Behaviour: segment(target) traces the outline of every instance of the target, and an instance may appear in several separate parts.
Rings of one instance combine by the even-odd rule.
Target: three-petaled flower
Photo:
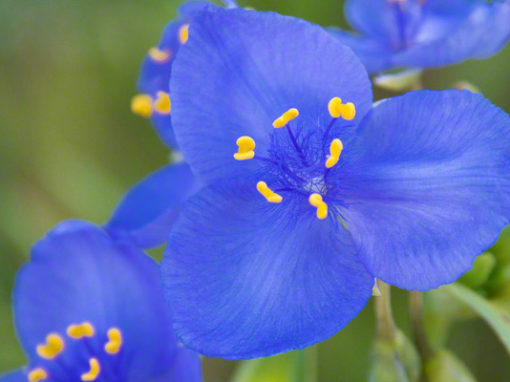
[[[332,28],[332,33],[357,54],[370,73],[397,67],[409,67],[418,68],[444,66],[461,62],[470,58],[485,58],[498,52],[510,38],[510,4],[508,0],[490,2],[481,0],[347,0],[345,7],[345,12],[349,22],[360,34],[355,34]]]
[[[14,294],[14,310],[17,333],[29,360],[27,367],[0,378],[1,382],[80,381],[201,381],[200,370],[200,360],[197,354],[179,345],[171,329],[170,312],[161,294],[158,268],[155,262],[134,247],[114,242],[104,231],[88,223],[76,221],[68,221],[60,224],[34,246],[31,259],[20,271],[17,277]]]
[[[510,222],[510,117],[483,97],[467,91],[417,91],[372,105],[372,93],[369,78],[360,61],[350,50],[317,25],[275,14],[220,9],[196,15],[190,29],[190,38],[175,60],[170,88],[173,95],[173,120],[176,137],[188,163],[206,187],[185,203],[171,231],[162,267],[165,296],[172,308],[176,335],[188,346],[206,355],[228,358],[247,358],[265,356],[311,345],[334,334],[356,316],[370,298],[375,277],[402,288],[424,290],[454,281],[470,267],[475,257],[495,241],[501,229]]]

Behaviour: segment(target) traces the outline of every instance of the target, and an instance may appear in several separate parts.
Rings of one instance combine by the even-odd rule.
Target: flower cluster
[[[468,91],[416,91],[374,103],[369,73],[395,67],[422,67],[444,65],[493,54],[510,39],[509,2],[410,0],[348,0],[345,7],[350,21],[361,35],[326,29],[292,17],[241,9],[233,1],[223,8],[204,1],[185,3],[178,19],[168,24],[158,45],[150,49],[142,65],[138,86],[140,93],[132,99],[132,111],[150,119],[166,145],[182,150],[184,161],[166,165],[129,190],[104,228],[80,221],[62,222],[34,246],[31,259],[18,273],[14,294],[15,325],[29,365],[4,377],[0,381],[201,381],[199,354],[230,359],[256,358],[302,348],[331,337],[356,317],[371,297],[375,279],[409,290],[428,290],[454,281],[471,268],[474,259],[496,240],[501,230],[510,223],[510,116],[482,96]],[[168,243],[160,267],[141,250]]]

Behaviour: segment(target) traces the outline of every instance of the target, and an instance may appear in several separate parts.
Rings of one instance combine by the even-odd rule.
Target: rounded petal
[[[427,290],[454,281],[470,268],[475,257],[493,244],[504,226],[510,222],[510,117],[481,96],[467,91],[445,91],[418,91],[381,102],[366,118],[360,127],[360,143],[365,149],[356,157],[344,158],[347,162],[336,173],[345,207],[341,212],[353,237],[362,260],[372,274],[386,282],[407,289]]]
[[[127,192],[104,228],[117,240],[127,240],[141,248],[149,248],[157,246],[165,242],[171,227],[178,213],[181,203],[199,187],[187,164],[183,163],[175,163],[158,170],[147,177],[137,184]]]
[[[198,14],[191,25],[187,44],[182,47],[174,64],[171,85],[174,131],[183,153],[194,172],[200,177],[208,181],[249,171],[254,161],[240,164],[233,160],[237,137],[248,135],[256,141],[256,152],[264,154],[267,149],[273,121],[290,108],[299,108],[300,118],[313,121],[328,115],[327,106],[330,99],[337,96],[356,105],[356,124],[371,106],[372,98],[370,83],[365,69],[351,51],[337,41],[323,29],[303,21],[275,14],[235,9],[227,10],[219,9]]]
[[[175,381],[196,382],[202,382],[201,367],[201,363],[200,356],[195,352],[186,348],[181,347],[178,351],[174,359],[170,373],[163,379],[161,379],[161,382]]]
[[[395,55],[392,59],[392,66],[429,67],[443,66],[458,63],[470,58],[482,59],[497,53],[510,40],[510,2],[492,2],[480,1],[479,5],[473,8],[469,15],[459,26],[444,37],[422,43],[418,43],[406,50]],[[429,30],[434,28],[437,24],[431,24]]]
[[[31,359],[36,360],[36,345],[43,342],[47,334],[54,332],[64,334],[68,325],[88,321],[96,327],[96,336],[90,339],[93,349],[103,349],[107,330],[113,326],[122,330],[123,344],[122,350],[123,364],[122,375],[131,380],[145,380],[164,374],[178,346],[171,330],[169,311],[161,295],[158,266],[154,261],[138,250],[125,246],[116,245],[107,234],[91,224],[77,221],[65,221],[51,231],[33,247],[31,260],[21,269],[17,276],[14,293],[15,322],[20,341]],[[109,362],[107,353],[94,354],[101,362]],[[71,355],[64,351],[64,356]]]
[[[335,219],[317,220],[314,208],[307,203],[300,204],[286,199],[279,205],[268,203],[256,190],[256,186],[245,186],[236,181],[229,181],[222,185],[217,184],[203,189],[186,203],[171,233],[167,249],[161,265],[165,296],[173,310],[174,328],[179,339],[190,348],[204,355],[232,359],[263,357],[308,346],[332,336],[356,316],[370,298],[373,280],[356,255],[349,233]]]
[[[345,4],[345,13],[349,23],[358,31],[365,36],[370,36],[380,44],[389,48],[393,47],[397,48],[408,41],[413,37],[417,30],[422,17],[421,4],[417,1],[412,0],[403,2],[388,0],[348,0]]]

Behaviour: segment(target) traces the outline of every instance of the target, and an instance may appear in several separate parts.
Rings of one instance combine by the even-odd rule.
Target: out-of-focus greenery
[[[156,43],[164,24],[174,16],[178,0],[137,1],[133,0],[1,0],[0,8],[0,251],[0,373],[22,365],[24,358],[15,337],[11,318],[10,295],[16,270],[28,257],[30,245],[59,221],[68,218],[80,218],[100,223],[105,221],[121,195],[131,184],[166,162],[169,152],[160,142],[148,123],[130,114],[129,104],[141,59],[148,48]],[[319,381],[364,381],[368,375],[371,341],[374,333],[373,310],[371,304],[343,331],[318,346]],[[505,352],[492,331],[479,321],[470,321],[455,327],[448,345],[472,370],[479,380],[495,382],[510,380],[510,363]],[[497,105],[510,112],[510,46],[497,56],[485,61],[471,61],[460,65],[426,72],[425,87],[445,88],[460,80],[470,81]],[[304,18],[322,25],[344,25],[341,0],[254,0],[243,3],[261,10],[271,10]],[[205,360],[204,373],[206,382],[225,382],[236,363],[218,360]],[[396,319],[402,329],[408,333],[406,293],[396,291],[394,301]],[[378,97],[391,95],[377,92]]]

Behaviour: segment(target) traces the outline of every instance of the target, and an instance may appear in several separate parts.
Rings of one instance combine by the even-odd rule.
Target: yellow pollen
[[[299,113],[298,109],[294,108],[291,108],[283,114],[273,122],[273,127],[276,128],[280,128],[286,126],[288,122],[298,117]]]
[[[281,203],[282,199],[283,199],[282,196],[274,192],[269,188],[265,182],[261,181],[260,180],[257,184],[257,190],[265,197],[268,202],[273,203]]]
[[[48,378],[48,374],[45,369],[41,368],[36,368],[29,372],[28,377],[28,381],[31,382],[38,382],[44,380],[46,380]]]
[[[255,154],[254,150],[255,146],[255,141],[251,137],[247,136],[243,136],[237,139],[236,143],[238,147],[238,152],[234,154],[234,158],[239,161],[252,159]]]
[[[64,341],[60,335],[54,333],[50,333],[50,334],[46,336],[46,343],[38,345],[36,349],[38,355],[42,358],[49,360],[51,360],[58,356],[64,349]]]
[[[67,331],[67,335],[71,338],[76,339],[80,339],[84,337],[93,337],[95,333],[94,327],[93,327],[91,323],[87,322],[84,322],[80,324],[72,325],[68,326]]]
[[[321,195],[317,193],[315,193],[310,195],[309,199],[309,203],[313,206],[317,208],[317,218],[321,220],[325,219],[327,217],[328,213],[328,208],[327,204],[323,201],[323,199]]]
[[[189,36],[189,24],[184,24],[186,25],[181,26],[179,30],[179,40],[181,44],[185,44],[188,40]]]
[[[163,114],[170,114],[171,110],[171,103],[170,99],[169,94],[163,91],[158,91],[157,94],[157,98],[154,102],[154,108],[158,113]]]
[[[331,116],[335,119],[341,117],[346,120],[350,120],[354,119],[356,112],[354,104],[350,102],[345,104],[344,105],[339,97],[335,97],[330,100],[328,105],[328,109]]]
[[[92,381],[96,380],[99,375],[101,369],[100,366],[99,361],[95,358],[90,358],[89,361],[89,365],[90,369],[87,373],[83,373],[81,376],[81,380],[84,381]]]
[[[105,351],[109,354],[117,354],[120,350],[123,342],[122,335],[121,331],[117,328],[110,328],[107,333],[107,334],[109,341],[104,345]]]
[[[149,118],[152,114],[152,99],[149,95],[145,94],[138,94],[133,97],[131,101],[131,111],[135,114],[140,116],[144,118]]]
[[[339,159],[341,153],[343,149],[343,144],[341,140],[337,138],[333,140],[330,146],[330,156],[326,162],[326,166],[327,168],[331,168],[335,165],[336,165]]]
[[[168,61],[171,55],[171,54],[169,50],[160,50],[160,49],[156,47],[151,47],[153,48],[150,48],[148,53],[150,58],[154,61],[158,63],[163,63]]]

